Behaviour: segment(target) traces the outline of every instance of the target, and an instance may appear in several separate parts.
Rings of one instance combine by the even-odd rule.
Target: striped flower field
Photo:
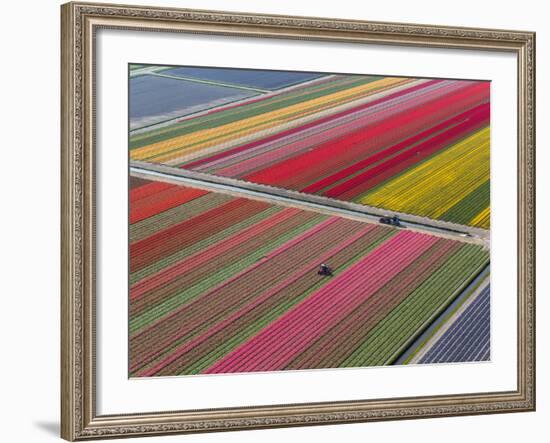
[[[425,344],[410,363],[446,363],[486,361],[490,360],[490,286],[486,285],[469,299],[443,326],[434,337]]]
[[[130,156],[132,160],[160,164],[353,202],[393,211],[487,229],[490,225],[490,83],[483,81],[403,78],[367,75],[303,74],[291,80],[289,72],[215,69],[175,68],[165,71],[175,83],[180,75],[181,84],[202,78],[200,87],[223,87],[226,96],[243,98],[176,118],[167,123],[130,133]],[[231,96],[232,81],[236,92]]]
[[[225,194],[179,185],[130,177],[130,328],[129,372],[132,377],[161,376],[367,366],[392,364],[411,343],[412,339],[448,305],[489,262],[489,252],[480,246],[431,235]],[[333,275],[320,275],[317,270],[322,262],[330,266]]]

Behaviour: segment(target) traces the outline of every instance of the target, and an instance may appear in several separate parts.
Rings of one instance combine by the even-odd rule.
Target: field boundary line
[[[150,72],[149,75],[153,76],[178,80],[198,83],[221,87],[251,91],[262,93],[268,93],[272,90],[263,89],[247,86],[230,83],[219,82],[211,80],[206,80],[190,77],[173,75],[156,72]]]

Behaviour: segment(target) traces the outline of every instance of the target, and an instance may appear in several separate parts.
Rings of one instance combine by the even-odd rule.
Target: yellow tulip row
[[[359,201],[364,204],[427,217],[437,219],[441,217],[445,212],[465,198],[481,184],[489,179],[490,133],[489,127],[486,127],[448,148],[439,154],[402,174],[380,187],[362,197]],[[490,217],[489,201],[487,206],[470,220],[469,225],[489,229]]]

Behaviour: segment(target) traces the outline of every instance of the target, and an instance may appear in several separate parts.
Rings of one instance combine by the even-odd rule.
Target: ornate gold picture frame
[[[84,3],[74,2],[61,7],[62,138],[61,216],[62,262],[61,343],[61,433],[63,438],[72,441],[90,439],[328,424],[527,411],[535,410],[535,34],[531,32],[374,22],[334,19],[260,15],[254,14]],[[517,145],[518,170],[517,257],[517,389],[503,392],[486,392],[384,399],[372,399],[290,404],[135,413],[130,410],[118,415],[97,415],[96,326],[96,252],[99,247],[96,237],[96,185],[98,178],[96,167],[96,32],[101,29],[125,31],[198,34],[234,37],[254,37],[339,43],[378,44],[427,48],[470,49],[492,53],[508,52],[517,55],[517,108],[518,122]]]

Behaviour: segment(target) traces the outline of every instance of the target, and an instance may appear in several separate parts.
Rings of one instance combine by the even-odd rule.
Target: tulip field
[[[490,83],[483,81],[424,79],[362,75],[320,75],[306,74],[294,84],[287,78],[292,72],[222,70],[209,69],[204,74],[209,84],[191,84],[185,100],[194,100],[202,88],[220,88],[212,78],[229,78],[221,89],[225,98],[230,96],[231,104],[214,107],[208,102],[205,111],[186,114],[167,125],[131,133],[130,142],[131,159],[181,168],[338,199],[414,215],[487,229],[490,225],[489,197],[490,109]],[[227,87],[230,81],[237,81],[240,71],[243,80],[234,86],[242,89],[244,82],[251,88],[270,83],[279,74],[285,87],[255,92]],[[200,77],[200,68],[162,71],[172,72],[170,81],[177,84],[174,75],[186,75],[178,82],[185,92],[190,73]],[[172,101],[177,100],[171,83],[169,93]],[[149,81],[168,79],[152,76]],[[143,82],[146,75],[133,80]]]
[[[129,295],[129,377],[141,377],[218,374],[435,363],[481,362],[490,360],[490,146],[490,81],[392,77],[387,76],[139,64],[129,66],[129,212],[128,219]]]
[[[409,231],[238,197],[233,197],[183,186],[135,179],[130,194],[130,374],[137,376],[241,372],[391,364],[400,350],[425,322],[450,302],[459,290],[488,263],[488,252],[480,246]],[[321,263],[329,263],[334,275],[324,276],[317,272]],[[152,199],[158,204],[147,211],[143,207]]]

